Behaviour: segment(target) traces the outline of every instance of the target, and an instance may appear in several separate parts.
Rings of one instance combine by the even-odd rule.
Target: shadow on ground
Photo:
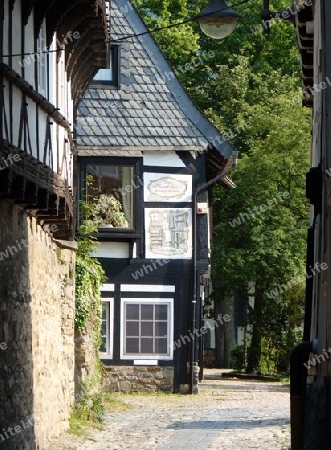
[[[219,380],[223,382],[221,383],[213,382],[208,380],[204,380],[199,386],[199,389],[217,389],[226,391],[230,390],[237,391],[243,391],[247,392],[252,391],[257,391],[280,392],[289,392],[289,386],[281,385],[276,385],[272,383],[268,383],[254,382],[251,381],[241,385],[237,383],[232,381],[226,382],[223,380]]]
[[[270,419],[240,420],[228,420],[216,421],[210,420],[202,421],[186,422],[182,422],[176,421],[166,427],[169,429],[218,429],[222,430],[238,428],[245,429],[257,427],[259,428],[265,426],[281,426],[289,423],[288,417],[282,417],[280,418]]]

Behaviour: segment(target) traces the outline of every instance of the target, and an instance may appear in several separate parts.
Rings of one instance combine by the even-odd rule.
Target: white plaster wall
[[[20,40],[21,33],[22,21],[21,4],[21,0],[14,1],[15,2],[12,14],[13,14],[12,25],[12,54],[21,54],[21,38]],[[21,56],[16,56],[18,57],[13,57],[12,62],[12,68],[19,73],[21,73],[21,66],[18,64],[21,60]]]
[[[29,133],[32,146],[32,155],[37,158],[37,141],[40,153],[39,158],[43,163],[46,129],[47,121],[52,122],[51,129],[53,158],[51,163],[47,157],[46,164],[51,166],[55,172],[60,172],[72,187],[73,178],[69,137],[67,131],[56,123],[42,108],[37,106],[33,100],[27,97],[28,109]],[[51,52],[48,57],[49,63],[49,86],[47,97],[60,111],[63,116],[72,124],[73,120],[73,103],[71,93],[71,83],[67,81],[67,75],[65,69],[65,52],[61,53],[61,61],[57,65],[55,52]],[[13,11],[13,28],[12,32],[13,44],[13,54],[20,54],[19,56],[13,57],[12,67],[17,73],[25,78],[35,90],[36,66],[34,55],[21,55],[21,32],[22,23],[21,0],[16,0]],[[19,135],[22,100],[23,96],[19,88],[12,84],[13,100],[12,105],[12,124],[10,120],[9,82],[5,79],[4,100],[8,128],[13,134],[12,145],[19,147]],[[25,34],[24,41],[24,53],[35,52],[34,27],[33,11],[24,30]],[[9,0],[5,0],[4,40],[3,51],[6,55],[9,51],[8,45],[9,19],[10,14],[9,5]],[[54,35],[50,50],[54,50],[56,46],[56,35]],[[39,121],[39,133],[37,137],[36,125]],[[4,58],[5,63],[9,62],[8,58]],[[67,163],[63,163],[65,155]]]
[[[92,256],[100,258],[129,258],[129,245],[128,243],[120,242],[99,242],[97,245],[95,252],[93,252]]]
[[[9,43],[8,39],[9,27],[9,5],[8,7],[9,0],[4,0],[4,12],[3,33],[3,54],[5,55],[9,54]],[[7,64],[9,63],[9,59],[6,57],[4,57],[3,60],[4,63]]]
[[[9,127],[10,129],[9,119],[10,109],[9,104],[10,106],[9,97],[9,82],[5,79],[3,80],[4,92],[4,108],[3,123],[3,127],[4,137],[8,140],[10,136],[10,132]],[[5,121],[5,117],[6,118],[8,126],[8,130],[9,136],[6,135]]]
[[[18,147],[19,129],[20,120],[22,101],[22,94],[20,90],[15,86],[12,87],[13,99],[12,105],[13,117],[13,122],[11,125],[13,133],[13,144]],[[33,118],[29,116],[29,120],[32,122]]]
[[[32,13],[29,17],[29,21],[25,27],[25,34],[27,38],[24,41],[24,53],[31,53],[35,51],[34,44],[34,16]],[[35,81],[35,64],[33,61],[32,55],[27,55],[20,59],[21,61],[29,57],[31,64],[24,64],[24,77],[28,82],[34,89],[36,88]],[[23,71],[21,67],[21,74],[23,77]]]
[[[143,156],[143,162],[144,166],[173,167],[186,168],[184,163],[175,152],[145,152]]]

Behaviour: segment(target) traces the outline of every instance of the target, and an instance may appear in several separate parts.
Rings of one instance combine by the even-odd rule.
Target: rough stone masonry
[[[23,240],[29,243],[0,262],[0,342],[2,346],[0,352],[0,447],[9,450],[25,450],[38,449],[47,450],[52,439],[67,429],[70,409],[74,401],[74,279],[75,251],[68,243],[55,241],[36,221],[34,217],[28,217],[24,210],[12,203],[1,200],[0,205],[1,226],[0,231],[0,251]]]

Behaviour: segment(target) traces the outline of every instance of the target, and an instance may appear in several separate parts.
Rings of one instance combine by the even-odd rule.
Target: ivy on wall
[[[75,301],[76,305],[75,324],[75,328],[80,331],[85,329],[88,321],[92,322],[93,332],[93,344],[98,352],[101,342],[101,337],[100,333],[101,323],[102,305],[100,291],[101,286],[106,280],[105,273],[97,258],[91,256],[97,244],[97,240],[95,236],[98,230],[97,225],[95,220],[96,202],[87,196],[85,200],[80,203],[80,207],[81,217],[84,218],[77,230],[76,239],[78,244],[78,248],[76,258],[76,282]],[[88,177],[87,184],[91,181]]]

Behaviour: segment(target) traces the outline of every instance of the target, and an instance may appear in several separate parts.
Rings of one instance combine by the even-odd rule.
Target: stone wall
[[[117,392],[167,392],[171,393],[173,389],[174,368],[171,366],[113,366],[109,367],[106,367],[106,375],[103,381],[104,383],[104,388]]]
[[[88,321],[86,328],[82,331],[75,330],[75,393],[76,399],[79,399],[82,393],[82,384],[88,379],[92,378],[94,373],[95,368],[95,364],[99,356],[96,352],[93,343],[93,333],[92,324]]]
[[[12,203],[0,200],[1,227],[0,232],[0,419],[0,449],[13,450],[47,450],[51,440],[68,428],[68,419],[74,400],[74,294],[75,252],[69,242],[55,242],[32,217],[28,217],[24,211]]]

